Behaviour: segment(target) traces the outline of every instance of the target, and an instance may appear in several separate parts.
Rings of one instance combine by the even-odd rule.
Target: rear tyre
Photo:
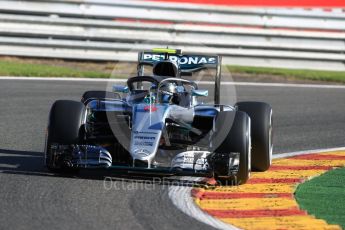
[[[215,178],[220,185],[235,185],[242,184],[246,183],[249,178],[251,170],[251,154],[250,150],[251,148],[250,119],[247,114],[237,111],[228,112],[219,112],[217,116],[216,121],[215,128],[218,133],[216,137],[217,140],[213,140],[213,144],[219,147],[216,147],[215,154],[228,154],[232,152],[236,152],[240,154],[239,159],[239,168],[238,172],[236,176],[230,176],[230,167],[227,174],[219,173],[219,170],[217,170],[217,166],[215,166]],[[230,127],[232,128],[225,128]]]
[[[53,155],[51,150],[52,144],[66,145],[79,144],[82,140],[83,126],[85,118],[85,107],[83,103],[74,101],[64,100],[57,100],[53,105],[50,112],[49,117],[49,121],[46,135],[45,154],[45,164],[48,169],[55,172],[68,172],[70,171],[67,166],[62,162]]]
[[[239,111],[242,111],[248,114],[251,119],[252,147],[252,169],[256,171],[264,171],[268,170],[271,164],[272,160],[273,144],[272,140],[273,130],[273,111],[270,105],[266,103],[258,102],[240,102],[235,105]]]
[[[104,98],[111,99],[121,99],[120,95],[118,93],[107,91],[86,91],[83,95],[81,99],[81,102],[85,104],[86,103],[90,100],[93,99],[106,99]]]

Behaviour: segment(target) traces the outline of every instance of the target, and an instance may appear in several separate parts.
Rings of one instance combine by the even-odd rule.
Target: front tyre
[[[224,170],[217,170],[217,165],[215,165],[215,178],[220,185],[237,185],[246,183],[249,178],[251,170],[251,128],[250,130],[251,123],[250,119],[247,114],[242,112],[236,111],[229,111],[225,112],[219,112],[216,119],[215,125],[216,137],[215,135],[216,140],[213,140],[213,145],[216,145],[215,154],[222,154],[239,153],[239,164],[238,173],[234,176],[230,176],[230,169],[228,169],[227,173],[224,173]]]
[[[54,155],[52,151],[52,144],[63,145],[68,145],[79,144],[82,140],[82,135],[83,131],[82,128],[85,121],[85,107],[83,103],[74,101],[64,100],[57,100],[53,105],[50,112],[48,126],[46,136],[45,151],[44,149],[45,157],[45,164],[47,168],[51,171],[57,172],[61,172],[68,171],[65,166],[63,162]]]
[[[260,102],[239,102],[234,106],[240,111],[247,113],[251,119],[252,123],[251,129],[252,135],[252,166],[253,170],[262,172],[268,170],[272,162],[273,142],[272,144],[273,126],[273,111],[270,105],[266,103]]]

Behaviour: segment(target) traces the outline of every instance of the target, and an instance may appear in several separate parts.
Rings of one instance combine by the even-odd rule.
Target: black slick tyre
[[[83,126],[85,118],[85,107],[83,103],[74,101],[64,100],[58,100],[53,104],[50,112],[46,136],[45,152],[45,164],[48,169],[55,172],[61,172],[66,171],[66,169],[52,153],[52,149],[51,148],[53,144],[64,145],[68,145],[79,144],[82,140]]]
[[[215,178],[220,185],[235,185],[242,184],[246,183],[249,178],[251,170],[251,153],[250,151],[251,147],[250,123],[250,119],[247,114],[242,112],[236,111],[227,111],[225,112],[219,112],[216,119],[215,126],[216,132],[219,132],[215,139],[212,143],[216,145],[215,154],[228,154],[232,152],[239,153],[239,167],[238,172],[236,176],[228,176],[231,174],[230,170],[225,174],[223,169],[221,173],[217,168],[217,164],[215,167]]]
[[[235,105],[239,111],[246,112],[251,119],[252,148],[252,169],[256,171],[260,171],[262,172],[268,170],[271,164],[272,160],[273,142],[272,144],[273,126],[273,111],[270,105],[266,103],[260,102],[240,102]]]

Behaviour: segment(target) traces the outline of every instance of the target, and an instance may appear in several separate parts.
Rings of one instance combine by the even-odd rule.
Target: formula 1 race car
[[[184,54],[179,50],[163,49],[156,49],[139,53],[137,76],[129,78],[125,86],[119,85],[113,86],[113,91],[86,91],[82,97],[81,101],[59,100],[53,104],[50,112],[45,145],[45,163],[48,169],[55,172],[77,171],[80,169],[103,170],[107,172],[130,172],[154,175],[180,175],[206,177],[213,177],[221,184],[243,184],[248,180],[251,170],[264,171],[270,167],[272,156],[272,110],[269,104],[258,102],[239,102],[233,106],[220,104],[221,68],[221,57],[216,55]],[[200,103],[198,100],[208,96],[208,90],[200,89],[195,81],[182,78],[207,68],[215,71],[214,103]],[[144,75],[145,68],[152,68],[151,75]]]

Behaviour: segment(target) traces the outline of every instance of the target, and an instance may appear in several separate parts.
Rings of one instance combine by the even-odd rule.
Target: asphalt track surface
[[[111,189],[105,188],[103,180],[55,176],[45,170],[43,166],[43,158],[44,134],[50,107],[53,102],[58,99],[72,99],[79,100],[84,90],[104,89],[106,83],[84,82],[64,82],[12,80],[0,80],[0,229],[135,229],[210,229],[210,227],[185,215],[172,204],[168,197],[168,185],[152,184],[146,185],[140,181],[128,178],[123,182],[118,178]],[[341,147],[345,145],[345,89],[304,88],[255,86],[236,86],[236,94],[232,91],[233,100],[254,100],[265,101],[271,104],[274,110],[274,137],[275,153],[334,147]],[[222,97],[223,102],[229,98]]]

